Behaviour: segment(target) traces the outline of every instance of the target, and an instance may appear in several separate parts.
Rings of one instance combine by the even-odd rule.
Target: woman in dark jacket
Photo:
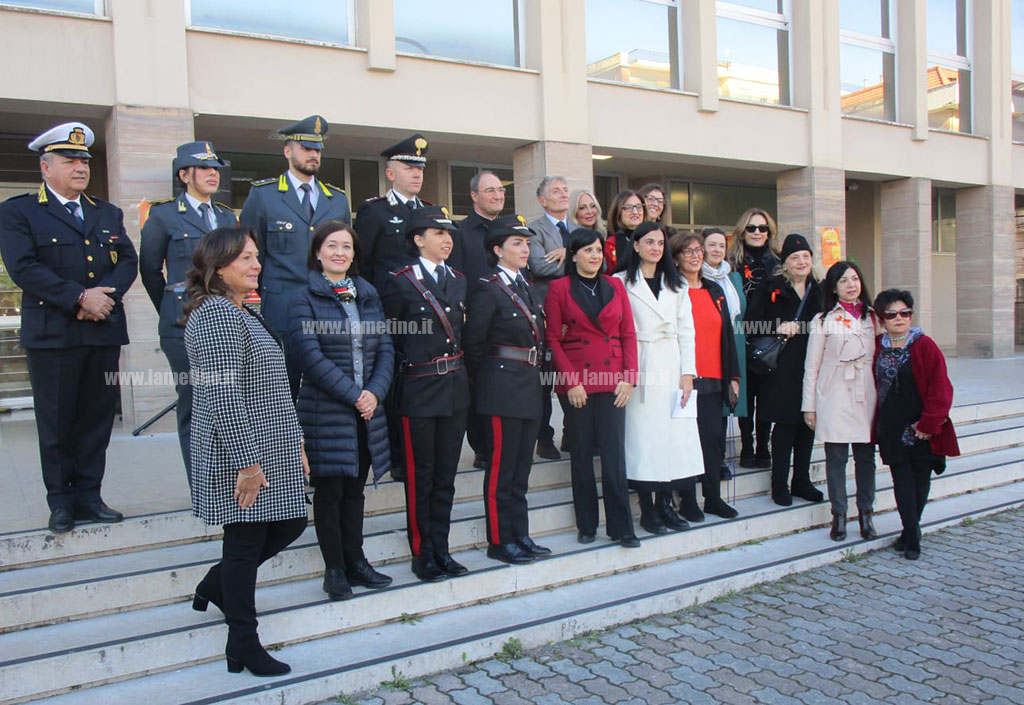
[[[315,230],[308,258],[308,289],[296,294],[292,304],[288,348],[303,376],[295,407],[304,433],[314,493],[314,524],[325,567],[323,589],[333,601],[352,597],[351,583],[378,589],[391,584],[391,578],[374,570],[363,554],[364,486],[372,463],[375,481],[390,469],[387,420],[380,403],[387,395],[394,365],[394,347],[385,329],[382,303],[372,284],[358,276],[359,240],[354,230],[343,222],[327,221]]]
[[[805,424],[801,409],[804,365],[808,340],[809,321],[823,309],[822,292],[813,275],[813,256],[807,240],[800,234],[789,234],[783,244],[781,273],[766,280],[755,290],[746,314],[748,324],[759,323],[759,335],[773,334],[787,337],[787,341],[778,357],[777,369],[759,378],[761,396],[757,413],[767,421],[775,423],[771,438],[772,448],[771,476],[773,501],[782,506],[791,506],[793,495],[811,502],[820,502],[825,497],[810,481],[810,460],[815,432]],[[787,482],[791,457],[793,470],[792,486]],[[748,337],[748,344],[756,336]]]
[[[740,275],[742,282],[742,294],[749,302],[756,288],[765,280],[775,275],[780,263],[779,257],[780,247],[776,224],[769,213],[759,208],[750,208],[740,217],[733,232],[727,259],[734,272]],[[771,466],[771,455],[769,448],[770,422],[760,412],[755,422],[755,400],[760,411],[760,377],[749,374],[746,385],[746,416],[738,419],[741,436],[740,466],[747,468],[767,468]],[[747,351],[741,350],[740,355]]]
[[[643,199],[638,192],[627,189],[618,193],[611,204],[607,225],[607,238],[604,242],[604,254],[605,272],[611,274],[627,263],[632,251],[633,232],[646,218],[647,211]]]
[[[874,433],[882,460],[890,467],[896,504],[903,526],[903,531],[893,547],[909,560],[916,560],[920,554],[920,519],[929,494],[931,471],[939,474],[945,470],[945,457],[960,455],[956,434],[949,416],[953,394],[944,358],[936,343],[919,328],[911,326],[914,301],[910,292],[890,289],[880,293],[873,303],[886,332],[879,337],[875,350],[874,370],[878,396]]]

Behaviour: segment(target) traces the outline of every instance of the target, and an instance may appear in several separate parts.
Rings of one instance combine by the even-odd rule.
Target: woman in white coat
[[[614,276],[623,280],[629,298],[637,336],[639,367],[639,383],[626,409],[625,434],[625,453],[627,476],[631,486],[637,490],[641,509],[641,526],[650,533],[662,534],[670,530],[686,530],[690,525],[673,510],[672,493],[703,472],[700,438],[695,417],[672,417],[674,406],[686,406],[691,395],[696,372],[694,327],[686,288],[668,254],[663,226],[653,222],[644,222],[632,234],[633,257],[625,258],[628,264]],[[677,401],[679,389],[683,396]]]
[[[872,371],[877,323],[859,267],[854,262],[840,261],[829,268],[824,281],[824,312],[812,318],[803,379],[802,410],[806,424],[815,431],[816,439],[824,442],[828,491],[833,517],[829,536],[836,542],[846,539],[846,469],[850,444],[853,448],[856,485],[856,498],[861,536],[867,540],[876,537],[872,516],[875,487],[875,450],[871,440],[872,423],[876,402],[876,391]]]

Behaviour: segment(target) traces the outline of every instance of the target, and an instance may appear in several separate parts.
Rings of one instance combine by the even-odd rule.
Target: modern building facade
[[[331,122],[321,177],[347,190],[354,206],[385,189],[380,149],[417,130],[431,141],[423,196],[464,216],[469,210],[468,179],[480,168],[492,168],[510,185],[507,206],[531,218],[540,212],[533,192],[544,173],[562,173],[573,187],[593,187],[606,208],[617,189],[657,180],[669,190],[671,222],[680,228],[732,225],[753,204],[775,213],[783,233],[803,232],[819,253],[826,231],[838,231],[844,255],[861,263],[872,288],[907,287],[918,297],[917,320],[953,355],[1010,356],[1022,325],[1013,311],[1024,290],[1024,110],[1024,0],[334,0],[313,0],[287,9],[263,0],[0,0],[0,198],[38,188],[38,161],[25,145],[41,130],[62,120],[81,119],[97,130],[91,192],[124,208],[129,235],[138,238],[140,203],[171,196],[171,162],[176,145],[195,139],[210,140],[231,163],[230,205],[240,209],[251,180],[283,172],[282,145],[269,137],[282,124],[318,112]],[[132,343],[122,356],[123,371],[164,370],[152,306],[139,285],[127,302]],[[0,273],[1,357],[0,384],[16,388],[20,368],[11,332],[17,327],[17,294]],[[128,422],[140,422],[172,399],[171,387],[148,384],[123,384],[123,408]]]

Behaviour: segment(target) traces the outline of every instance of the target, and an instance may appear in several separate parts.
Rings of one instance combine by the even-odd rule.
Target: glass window
[[[351,14],[351,0],[306,0],[301,7],[301,11],[287,10],[278,3],[256,2],[249,0],[190,0],[190,25],[248,33],[325,42],[337,44],[350,44]]]
[[[969,49],[969,0],[927,0],[927,32],[928,44],[926,84],[930,128],[970,133],[972,129],[971,121],[972,113],[971,64]]]
[[[670,198],[670,222],[674,225],[678,227],[686,226],[692,223],[690,211],[690,183],[685,181],[669,180]]]
[[[680,64],[678,15],[674,2],[662,2],[647,0],[586,0],[586,58],[588,66],[588,75],[592,78],[663,88],[680,88]]]
[[[511,66],[520,66],[520,30],[518,4],[515,0],[434,0],[427,2],[420,0],[394,0],[396,51]]]
[[[75,12],[100,15],[103,13],[104,5],[103,1],[91,0],[10,0],[0,3],[1,4],[52,10]]]
[[[1011,35],[1011,64],[1012,138],[1014,142],[1024,142],[1024,0],[1013,0],[1012,4]]]
[[[927,37],[927,44],[929,51],[967,57],[968,33],[967,8],[967,0],[927,0],[927,13],[926,17]]]
[[[891,23],[890,4],[889,0],[840,0],[840,30],[878,37],[891,38]]]
[[[718,226],[730,230],[746,210],[753,207],[762,208],[776,218],[777,204],[776,188],[771,187],[743,186],[693,183],[692,187],[693,213],[693,226],[698,227]]]
[[[454,215],[464,216],[470,214],[473,208],[470,187],[470,180],[478,173],[485,170],[493,172],[499,179],[506,189],[503,213],[515,213],[515,203],[513,170],[509,168],[500,168],[471,165],[452,165],[450,169],[451,197],[452,211]]]
[[[932,219],[933,251],[937,252],[956,253],[956,191],[949,189],[932,189]]]
[[[782,11],[770,13],[750,10],[745,6],[719,2],[717,22],[717,55],[719,92],[721,96],[755,102],[789,105],[789,23]],[[777,7],[781,11],[783,3],[779,0]],[[759,5],[766,3],[748,3]]]
[[[889,0],[840,0],[840,77],[841,107],[844,114],[890,121],[895,121],[895,45],[891,38],[892,17]]]
[[[353,211],[357,211],[359,206],[367,199],[375,197],[381,194],[380,175],[380,165],[378,161],[351,159],[349,163],[349,179],[348,190],[350,205]]]

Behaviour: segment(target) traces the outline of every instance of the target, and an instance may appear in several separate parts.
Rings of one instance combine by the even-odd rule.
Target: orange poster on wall
[[[839,229],[832,227],[821,227],[821,259],[822,267],[826,270],[834,264],[842,259],[842,246]]]

